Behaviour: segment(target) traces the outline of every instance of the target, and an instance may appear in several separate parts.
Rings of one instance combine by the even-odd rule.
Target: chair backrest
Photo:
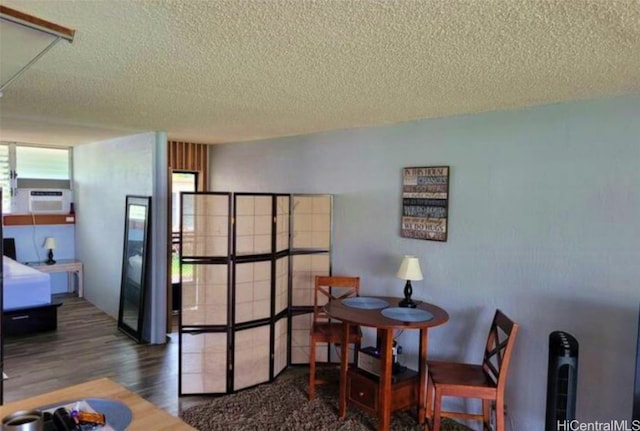
[[[324,309],[324,305],[331,300],[337,300],[349,297],[359,296],[360,282],[360,278],[351,276],[315,276],[314,303],[314,322],[325,321],[330,320]]]
[[[496,310],[487,339],[483,363],[483,368],[492,380],[496,383],[498,391],[504,391],[508,371],[514,345],[519,326],[499,310]]]

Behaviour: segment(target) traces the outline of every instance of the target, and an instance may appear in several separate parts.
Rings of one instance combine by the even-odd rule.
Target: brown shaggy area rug
[[[378,422],[376,418],[355,408],[349,407],[346,420],[338,420],[338,400],[337,371],[322,371],[332,375],[327,375],[335,384],[317,386],[315,401],[307,401],[308,373],[284,373],[271,383],[265,384],[230,395],[218,397],[187,409],[180,414],[183,420],[200,431],[243,431],[250,430],[273,431],[305,430],[314,431],[362,431],[377,430]],[[415,431],[424,429],[417,424],[414,415],[408,412],[396,412],[392,416],[390,429],[394,431]],[[441,431],[469,431],[469,428],[454,421],[445,419]]]

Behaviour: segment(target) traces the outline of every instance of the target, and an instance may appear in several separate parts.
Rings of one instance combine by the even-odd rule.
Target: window
[[[9,145],[3,144],[0,147],[0,186],[2,189],[2,213],[9,212],[11,202],[11,181],[10,172],[11,172],[9,156]]]
[[[16,170],[19,178],[42,179],[59,179],[66,180],[70,179],[69,158],[69,149],[16,146]]]
[[[69,148],[57,148],[30,146],[17,143],[2,142],[0,146],[0,187],[2,187],[2,213],[11,213],[15,204],[12,200],[16,187],[39,188],[70,188],[71,180],[71,152]]]

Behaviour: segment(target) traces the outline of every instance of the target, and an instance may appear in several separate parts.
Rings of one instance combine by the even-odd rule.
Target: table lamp
[[[399,302],[398,306],[401,307],[415,308],[417,304],[411,299],[412,289],[411,281],[423,280],[423,276],[420,267],[418,258],[414,256],[405,255],[396,276],[401,279],[406,280],[406,283],[404,289],[404,299]]]
[[[48,251],[48,257],[46,261],[45,260],[45,264],[49,265],[53,265],[57,262],[53,259],[53,251],[56,247],[55,240],[53,237],[47,237],[45,240],[44,244],[44,248],[49,250]]]

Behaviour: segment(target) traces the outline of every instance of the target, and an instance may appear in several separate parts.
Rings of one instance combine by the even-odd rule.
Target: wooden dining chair
[[[439,431],[442,417],[448,417],[469,420],[482,421],[483,429],[490,430],[492,402],[495,406],[496,431],[505,431],[505,403],[504,396],[508,370],[518,329],[518,325],[499,310],[496,310],[488,335],[482,364],[473,364],[437,361],[427,361],[428,376],[427,385],[427,427],[431,421],[431,431]],[[482,400],[482,414],[475,414],[442,410],[442,397],[475,398]]]
[[[313,400],[315,396],[315,385],[328,383],[324,380],[316,377],[316,343],[322,343],[338,345],[342,344],[342,322],[329,318],[324,309],[324,305],[330,301],[359,296],[360,278],[349,276],[315,276],[313,319],[310,332],[309,388],[308,395],[309,400]],[[362,335],[360,327],[351,325],[347,343],[355,345],[356,351],[360,346]],[[341,346],[341,354],[348,354],[348,346]]]

